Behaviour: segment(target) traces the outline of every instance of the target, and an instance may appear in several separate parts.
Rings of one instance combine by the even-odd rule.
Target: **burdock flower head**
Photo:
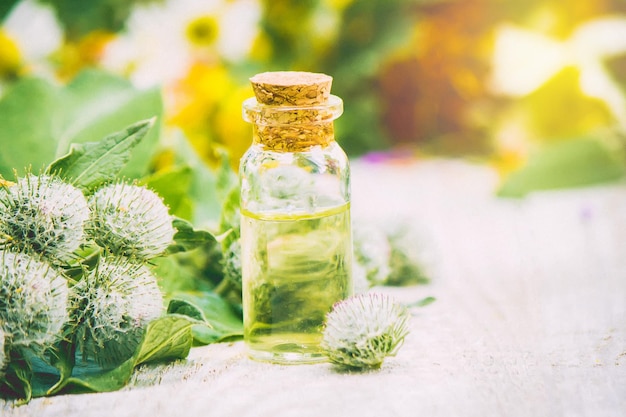
[[[152,191],[142,186],[120,183],[105,186],[96,191],[89,201],[92,209],[92,217],[88,231],[90,235],[98,245],[107,248],[113,253],[145,260],[161,255],[172,242],[175,231],[172,225],[172,218],[169,214],[167,208],[160,197]]]
[[[131,356],[140,342],[147,324],[161,315],[163,308],[163,299],[155,277],[148,267],[124,257],[109,255],[100,259],[98,265],[72,288],[73,317],[76,327],[76,338],[79,350],[85,358],[94,358],[103,366],[115,365]]]
[[[14,346],[47,347],[59,339],[64,324],[68,321],[68,302],[69,292],[66,278],[48,264],[38,260],[31,256],[23,253],[14,253],[6,251],[0,251],[0,325],[5,334],[7,344]]]
[[[404,307],[394,302],[387,296],[379,294],[358,294],[336,304],[326,318],[326,326],[323,333],[322,346],[331,362],[349,368],[379,368],[382,364],[385,357],[395,355],[402,344],[408,332],[409,313]]]
[[[86,199],[80,190],[54,176],[28,174],[24,177],[18,178],[16,184],[3,183],[0,189],[0,240],[7,246],[16,248],[21,251],[33,251],[51,260],[67,261],[73,257],[73,253],[83,241],[85,224],[90,214]]]

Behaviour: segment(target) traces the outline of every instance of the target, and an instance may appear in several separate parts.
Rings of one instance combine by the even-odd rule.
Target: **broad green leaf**
[[[58,103],[62,101],[60,91],[53,85],[43,80],[30,78],[25,78],[6,91],[0,102],[0,115],[2,126],[0,130],[0,142],[2,146],[0,153],[0,175],[6,178],[12,178],[14,168],[20,174],[24,173],[25,168],[31,167],[36,173],[55,157],[57,146],[56,138],[59,133],[55,126],[58,116]]]
[[[8,15],[11,10],[18,2],[18,0],[6,0],[2,2],[0,2],[0,20],[2,20]]]
[[[203,322],[207,321],[202,310],[191,303],[184,300],[172,299],[168,305],[167,314],[178,314],[187,316],[199,321]]]
[[[230,338],[232,335],[224,335],[219,331],[207,325],[197,325],[193,327],[192,332],[195,342],[200,345],[205,345],[218,342],[221,340]]]
[[[238,178],[236,174],[232,169],[229,155],[225,152],[222,152],[221,157],[221,163],[219,168],[216,174],[216,191],[218,196],[220,200],[224,200],[234,187],[238,187]]]
[[[114,179],[129,161],[132,149],[138,144],[154,124],[154,118],[136,123],[119,132],[111,134],[98,142],[90,142],[83,144],[72,144],[69,153],[53,162],[48,168],[48,172],[59,175],[81,189],[89,191],[93,190],[103,183]]]
[[[71,377],[64,379],[54,386],[46,395],[87,391],[100,392],[105,392],[118,390],[127,384],[135,367],[143,363],[174,359],[183,359],[187,357],[192,343],[191,326],[196,322],[186,317],[179,315],[166,315],[148,324],[143,340],[133,356],[114,369],[104,370],[93,361],[80,362],[74,367]]]
[[[16,378],[23,384],[20,388],[16,383],[15,388],[20,392],[24,392],[22,397],[25,402],[31,401],[29,400],[33,397],[32,376],[32,371],[27,368],[16,368],[15,371]],[[22,390],[19,389],[22,388]]]
[[[193,328],[193,336],[197,343],[206,344],[217,342],[234,337],[239,337],[243,335],[243,326],[241,318],[237,315],[229,303],[213,292],[207,292],[203,293],[181,293],[176,295],[176,299],[187,302],[203,312],[207,325],[195,325]]]
[[[159,1],[160,0],[94,0],[90,1],[76,0],[39,0],[43,3],[49,4],[55,9],[55,13],[60,23],[63,27],[66,35],[71,41],[78,41],[84,38],[88,34],[96,32],[117,32],[123,29],[126,22],[136,3],[145,3]]]
[[[183,315],[175,315],[169,314],[164,317],[154,321],[149,324],[145,335],[136,357],[136,366],[143,363],[186,358],[188,355],[192,344],[191,327],[196,322]]]
[[[136,90],[128,80],[101,71],[91,70],[80,74],[64,87],[38,78],[22,78],[6,91],[0,102],[0,117],[2,121],[0,140],[2,147],[0,154],[0,175],[8,178],[12,177],[14,168],[20,175],[30,166],[36,173],[56,159],[68,153],[72,144],[93,142],[98,141],[112,133],[123,129],[137,121],[161,116],[163,110],[161,94],[158,89]],[[159,136],[159,129],[155,126],[136,147],[130,159],[119,175],[129,178],[140,178],[146,174],[155,151]]]
[[[141,182],[161,196],[168,207],[171,215],[187,220],[191,220],[193,213],[193,203],[189,195],[194,173],[190,166],[182,166],[172,169],[162,170],[142,180]]]
[[[47,395],[51,387],[57,384],[62,377],[56,366],[51,364],[47,357],[47,353],[59,355],[49,350],[45,353],[38,350],[36,351],[28,347],[24,347],[16,350],[13,354],[13,358],[6,372],[6,378],[3,382],[7,385],[5,389],[0,382],[0,398],[4,395],[8,394],[7,389],[13,391],[12,394],[27,402],[34,397],[38,397]],[[53,357],[53,362],[58,362]]]
[[[29,362],[22,358],[14,357],[7,367],[4,370],[4,374],[2,379],[0,379],[0,398],[16,398],[21,401],[28,402],[33,396],[32,382],[33,376],[32,368]]]
[[[527,165],[509,175],[505,180],[498,192],[499,197],[522,197],[533,191],[577,187],[585,186],[617,180],[624,176],[624,164],[602,143],[598,139],[584,137],[546,145],[539,153],[530,157]]]
[[[133,87],[129,80],[100,71],[90,70],[79,74],[64,90],[67,109],[64,113],[66,117],[56,157],[68,152],[70,144],[97,141],[113,132],[119,131],[139,120],[149,119],[155,116],[159,118],[163,111],[161,92],[158,88],[139,90]],[[129,178],[140,178],[145,175],[157,147],[160,131],[156,124],[146,135],[134,150],[131,158],[120,174]]]
[[[174,236],[174,243],[168,248],[167,252],[170,254],[192,250],[201,247],[208,249],[217,243],[215,237],[209,232],[201,230],[195,230],[191,224],[185,220],[181,219],[174,219],[173,224],[174,227],[177,231]]]
[[[115,368],[107,370],[103,370],[99,365],[94,362],[82,362],[73,368],[72,376],[63,380],[58,384],[46,395],[52,395],[62,393],[101,392],[108,392],[118,390],[125,386],[128,382],[136,365],[135,355]]]
[[[217,173],[216,189],[222,203],[219,222],[219,233],[228,233],[221,242],[223,251],[229,247],[231,243],[239,237],[240,221],[240,189],[238,179],[231,167],[228,155],[224,154],[222,157],[222,163]]]
[[[59,373],[58,382],[53,386],[48,388],[46,394],[57,391],[57,386],[64,384],[64,381],[71,377],[76,362],[75,357],[76,353],[76,349],[75,345],[68,341],[62,341],[51,353],[51,364]]]
[[[166,298],[170,298],[174,294],[181,292],[210,291],[211,287],[210,282],[202,275],[202,271],[197,268],[195,264],[197,262],[196,258],[198,254],[194,251],[193,253],[183,252],[173,255],[156,258],[150,261],[154,264],[153,271],[159,279],[159,286]]]
[[[135,367],[143,363],[174,359],[182,359],[187,357],[193,341],[190,329],[197,321],[185,316],[174,314],[168,314],[148,324],[143,340],[133,356],[113,369],[104,369],[92,360],[82,360],[74,361],[74,350],[69,343],[61,343],[57,351],[53,352],[50,363],[39,354],[29,349],[23,351],[23,358],[12,362],[11,376],[5,384],[17,395],[27,401],[34,397],[39,397],[63,393],[74,393],[90,391],[101,392],[118,390],[127,384]]]
[[[214,225],[219,219],[219,215],[221,208],[220,204],[220,199],[217,192],[217,184],[216,173],[204,162],[200,158],[196,151],[191,147],[187,138],[181,135],[174,135],[172,136],[173,146],[176,150],[176,154],[179,164],[183,164],[191,168],[192,174],[188,196],[194,203],[191,220],[194,225],[206,227]],[[184,216],[177,216],[184,218]]]
[[[230,233],[225,236],[221,243],[222,248],[224,251],[229,248],[233,241],[237,240],[240,235],[240,190],[238,186],[233,188],[223,201],[222,210],[220,216],[220,233],[225,233],[230,231]]]
[[[46,396],[55,391],[55,387],[62,385],[65,378],[69,376],[62,373],[54,367],[40,358],[36,358],[32,363],[33,367],[33,373],[31,381],[32,393],[33,398]]]

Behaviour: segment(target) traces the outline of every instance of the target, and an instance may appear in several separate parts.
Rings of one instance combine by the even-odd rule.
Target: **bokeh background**
[[[241,118],[241,102],[252,94],[248,78],[258,72],[273,70],[301,70],[327,73],[334,77],[333,93],[343,98],[346,112],[337,122],[337,139],[352,158],[404,159],[439,157],[463,158],[494,167],[502,178],[501,195],[519,197],[537,189],[573,187],[623,179],[626,118],[626,1],[620,0],[295,0],[3,0],[0,4],[0,125],[5,125],[0,137],[4,160],[0,175],[25,162],[36,167],[39,161],[18,145],[20,135],[41,123],[49,126],[36,134],[60,143],[53,152],[57,158],[70,138],[87,142],[77,131],[94,135],[121,128],[119,124],[156,113],[160,126],[144,152],[144,166],[128,176],[145,176],[188,164],[191,178],[197,174],[196,157],[210,172],[228,156],[233,169],[250,142],[250,128]],[[53,94],[50,118],[36,114],[43,105],[46,88],[75,96],[71,104]],[[22,149],[25,157],[8,160],[8,152],[18,153]],[[48,85],[42,90],[32,87],[35,79]],[[122,97],[140,97],[140,105]],[[59,108],[75,109],[59,116]]]

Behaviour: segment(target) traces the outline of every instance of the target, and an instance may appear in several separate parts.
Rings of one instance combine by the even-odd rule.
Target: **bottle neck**
[[[283,125],[268,125],[254,124],[253,129],[253,143],[262,145],[268,150],[283,152],[294,152],[305,151],[315,146],[326,147],[335,141],[334,132],[334,125],[332,121],[327,123],[305,124]]]
[[[253,124],[253,143],[261,145],[268,150],[283,152],[292,152],[305,151],[316,146],[326,147],[335,141],[333,121],[343,113],[343,101],[338,97],[331,95],[327,103],[314,106],[277,106],[260,104],[253,98],[246,100],[243,106],[243,116],[245,120]]]

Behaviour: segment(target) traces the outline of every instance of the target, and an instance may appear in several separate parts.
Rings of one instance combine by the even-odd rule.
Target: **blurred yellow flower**
[[[493,58],[493,68],[492,87],[495,92],[516,96],[528,95],[539,88],[567,67],[574,67],[579,73],[578,82],[581,92],[587,96],[602,100],[612,112],[614,117],[622,126],[626,127],[626,97],[613,77],[605,67],[604,60],[609,57],[626,53],[626,15],[599,18],[584,23],[575,28],[570,37],[562,41],[548,36],[506,23],[499,26],[496,30],[496,40]]]
[[[531,152],[531,148],[524,122],[514,115],[510,115],[504,119],[495,135],[497,143],[497,151],[492,157],[490,162],[500,175],[505,176],[521,168],[527,160]]]
[[[21,66],[22,60],[21,54],[15,41],[2,30],[0,28],[0,79],[7,78],[5,79],[12,78],[18,75]]]
[[[207,15],[203,16],[200,16],[192,20],[188,25],[186,29],[186,36],[190,43],[196,46],[209,46],[214,44],[218,38],[219,30],[219,24],[215,16]]]
[[[265,62],[269,61],[273,53],[273,46],[267,34],[260,32],[256,37],[253,42],[249,55],[252,60],[259,62]]]
[[[324,0],[323,3],[325,3],[330,7],[337,10],[338,11],[342,11],[355,1],[356,0]]]
[[[584,21],[571,29],[567,36],[563,36],[567,31],[560,30],[560,38],[555,37],[548,29],[556,26],[559,15],[549,14],[544,9],[544,20],[538,19],[534,30],[503,22],[494,28],[495,42],[492,63],[492,72],[489,86],[494,93],[514,98],[509,104],[500,109],[493,122],[493,136],[496,152],[493,162],[500,172],[505,175],[521,167],[531,153],[542,147],[545,142],[565,140],[580,137],[616,124],[626,127],[626,98],[615,77],[605,66],[608,58],[626,54],[626,16],[607,16]]]
[[[242,102],[253,95],[251,87],[247,84],[242,86],[237,86],[226,98],[221,104],[217,111],[215,119],[215,130],[217,139],[229,152],[231,162],[234,168],[238,167],[240,159],[250,145],[252,138],[252,128],[250,124],[243,121],[242,116]]]
[[[57,73],[60,79],[64,80],[68,80],[72,78],[84,68],[96,66],[102,58],[102,55],[107,45],[116,36],[112,33],[103,31],[94,31],[74,42],[67,41],[58,51],[53,54],[53,61],[57,63]]]
[[[260,7],[257,0],[166,0],[160,3],[138,4],[133,10],[126,24],[127,29],[106,48],[102,63],[104,67],[126,75],[139,87],[147,87],[167,84],[184,77],[194,62],[201,60],[209,62],[229,61],[239,59],[249,52],[258,31],[257,25],[260,15]]]
[[[169,122],[176,125],[195,129],[207,127],[207,114],[211,114],[232,88],[233,82],[227,69],[223,66],[197,62],[192,64],[186,76],[166,89],[166,110],[170,117]]]
[[[17,3],[2,22],[2,27],[0,31],[0,71],[25,72],[43,76],[52,77],[53,70],[47,58],[63,44],[63,32],[57,21],[52,7],[33,0],[24,0]]]
[[[196,151],[208,164],[215,165],[221,161],[221,149],[227,148],[230,154],[231,162],[235,166],[251,140],[251,132],[241,116],[241,103],[253,93],[248,84],[242,85],[238,84],[225,66],[196,62],[191,68],[187,77],[172,85],[166,92],[168,123],[180,127],[183,131]]]

